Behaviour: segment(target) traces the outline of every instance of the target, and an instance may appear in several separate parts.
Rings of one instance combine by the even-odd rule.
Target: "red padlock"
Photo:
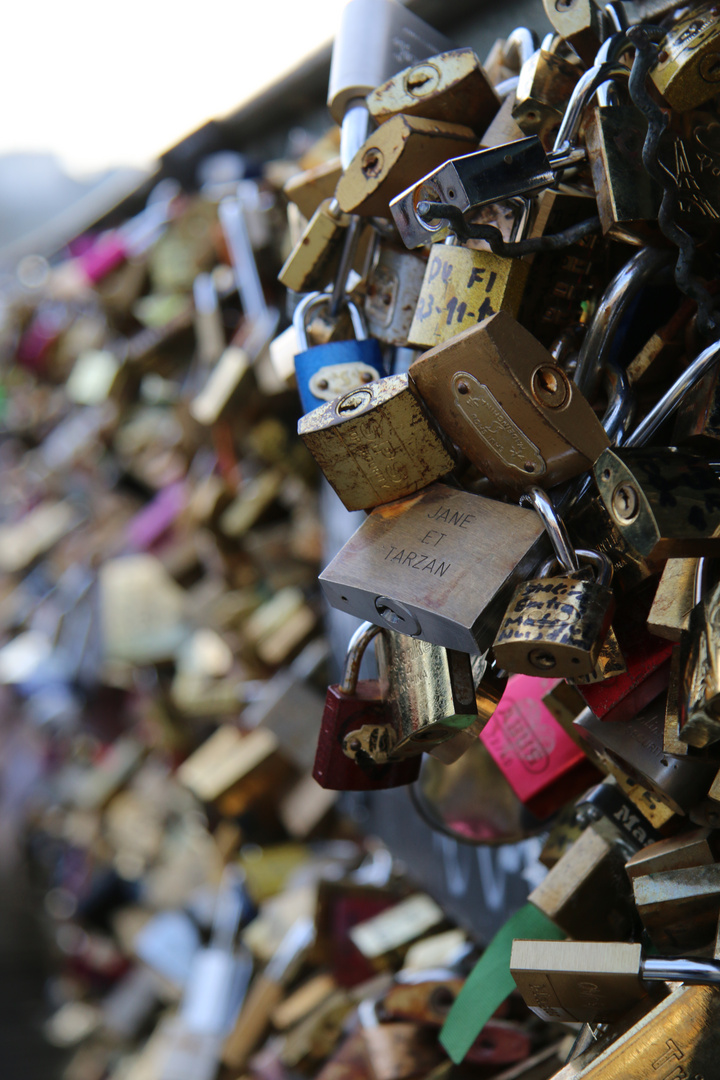
[[[402,760],[386,760],[385,764],[377,761],[378,757],[388,757],[394,742],[394,735],[377,680],[357,681],[360,665],[366,646],[382,629],[367,621],[361,625],[351,639],[348,647],[343,683],[328,688],[312,776],[322,788],[345,791],[377,790],[414,783],[419,774],[422,754]]]

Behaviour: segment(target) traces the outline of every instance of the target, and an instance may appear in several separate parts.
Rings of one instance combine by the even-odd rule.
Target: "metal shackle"
[[[572,545],[564,523],[558,514],[548,494],[542,489],[536,486],[532,486],[519,498],[520,505],[527,505],[533,508],[540,516],[553,547],[554,557],[567,572],[577,571],[579,566],[577,555]]]
[[[307,336],[307,332],[310,315],[317,309],[327,308],[331,311],[332,298],[329,293],[313,292],[307,294],[298,304],[293,314],[293,324],[301,351],[305,351],[309,348]],[[354,301],[346,298],[345,305],[349,311],[354,333],[357,340],[365,340],[368,336],[368,330],[362,313]]]
[[[590,549],[577,549],[576,554],[579,563],[590,564],[596,572],[596,581],[599,586],[610,587],[612,582],[613,570],[611,561],[604,553]],[[559,563],[564,572],[572,572],[568,566],[564,566],[558,558],[552,556],[543,563],[538,573],[541,578],[549,576],[555,564]]]
[[[347,649],[343,677],[340,689],[343,694],[353,695],[356,691],[360,666],[365,652],[369,643],[382,631],[381,627],[370,622],[364,622],[359,626],[350,639]]]

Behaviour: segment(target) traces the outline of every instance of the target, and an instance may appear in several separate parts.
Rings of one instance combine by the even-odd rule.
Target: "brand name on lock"
[[[458,372],[453,381],[454,398],[460,412],[473,428],[478,437],[508,465],[534,477],[542,475],[546,470],[546,465],[538,449],[506,412],[487,386],[466,372]]]

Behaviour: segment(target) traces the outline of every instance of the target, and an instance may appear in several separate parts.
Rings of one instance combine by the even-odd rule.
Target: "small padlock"
[[[394,244],[385,241],[376,247],[376,256],[364,286],[364,313],[371,335],[384,343],[404,347],[408,345],[411,326],[423,283],[426,267],[426,261],[418,255]]]
[[[328,688],[312,776],[321,787],[332,790],[375,790],[413,783],[419,774],[420,759],[389,760],[395,741],[395,737],[378,680],[358,680],[360,664],[367,645],[382,629],[370,623],[363,623],[352,636],[348,647],[343,683]]]
[[[487,127],[500,107],[500,100],[473,50],[469,48],[462,48],[432,56],[399,72],[367,96],[368,111],[377,123],[381,124],[397,114],[412,115],[464,125],[480,135]]]
[[[580,65],[571,62],[560,54],[562,38],[548,34],[542,44],[522,66],[519,76],[512,116],[525,135],[538,135],[545,149],[551,150],[568,102],[582,72]]]
[[[424,354],[410,366],[410,375],[434,417],[449,437],[503,492],[522,492],[530,483],[549,488],[588,469],[608,444],[606,433],[590,405],[536,338],[505,312],[500,312]]]
[[[543,6],[548,20],[567,45],[574,50],[586,66],[592,67],[603,37],[602,14],[600,7],[592,0],[559,0],[543,0]]]
[[[340,210],[335,198],[322,201],[305,228],[300,238],[285,262],[278,275],[278,281],[287,288],[297,292],[305,292],[323,288],[334,279],[340,260],[344,242],[351,219]],[[353,266],[359,272],[363,267],[373,235],[373,229],[367,228],[361,236],[354,255]]]
[[[643,558],[654,561],[675,557],[687,557],[720,554],[720,480],[708,461],[692,452],[671,447],[605,449],[594,465],[594,475],[600,495],[615,525],[629,545]]]
[[[373,338],[369,338],[362,315],[354,301],[347,299],[346,305],[351,317],[355,338],[342,341],[334,341],[308,348],[307,333],[309,318],[323,308],[332,306],[332,296],[326,293],[311,293],[299,303],[292,318],[301,352],[295,355],[295,376],[303,410],[307,413],[325,402],[331,401],[359,387],[384,377],[387,373],[379,343]]]
[[[698,561],[695,574],[694,605],[690,612],[687,630],[682,632],[680,643],[680,670],[681,678],[678,697],[679,737],[682,742],[695,748],[704,748],[717,742],[720,738],[720,582],[712,582],[708,560],[704,558]]]
[[[387,377],[367,384],[315,409],[299,420],[298,433],[348,510],[368,509],[411,495],[451,471],[455,463],[447,442],[428,414],[421,398],[408,376],[400,374]]]
[[[477,147],[477,137],[470,129],[459,124],[424,119],[416,116],[396,115],[373,132],[357,152],[338,182],[335,197],[343,213],[390,218],[389,202],[411,184],[417,181],[430,168],[438,166],[455,155],[465,153]]]
[[[568,544],[553,543],[557,554],[542,566],[538,576],[519,584],[509,605],[493,645],[493,650],[498,664],[507,670],[528,675],[549,675],[567,678],[589,675],[594,672],[616,606],[611,586],[612,567],[606,556],[590,551],[568,552]],[[551,540],[555,540],[562,523],[554,514],[554,520],[545,518]],[[578,559],[597,569],[597,578],[582,571]],[[557,560],[561,563],[562,576],[546,576]]]

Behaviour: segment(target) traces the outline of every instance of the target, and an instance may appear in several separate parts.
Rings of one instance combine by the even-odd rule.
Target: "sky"
[[[144,166],[207,119],[229,113],[333,37],[345,0],[175,0],[125,0],[115,5],[106,0],[38,0],[34,3],[8,2],[3,12],[3,51],[0,57],[0,154],[19,151],[51,151],[73,175],[84,176],[117,165]]]

